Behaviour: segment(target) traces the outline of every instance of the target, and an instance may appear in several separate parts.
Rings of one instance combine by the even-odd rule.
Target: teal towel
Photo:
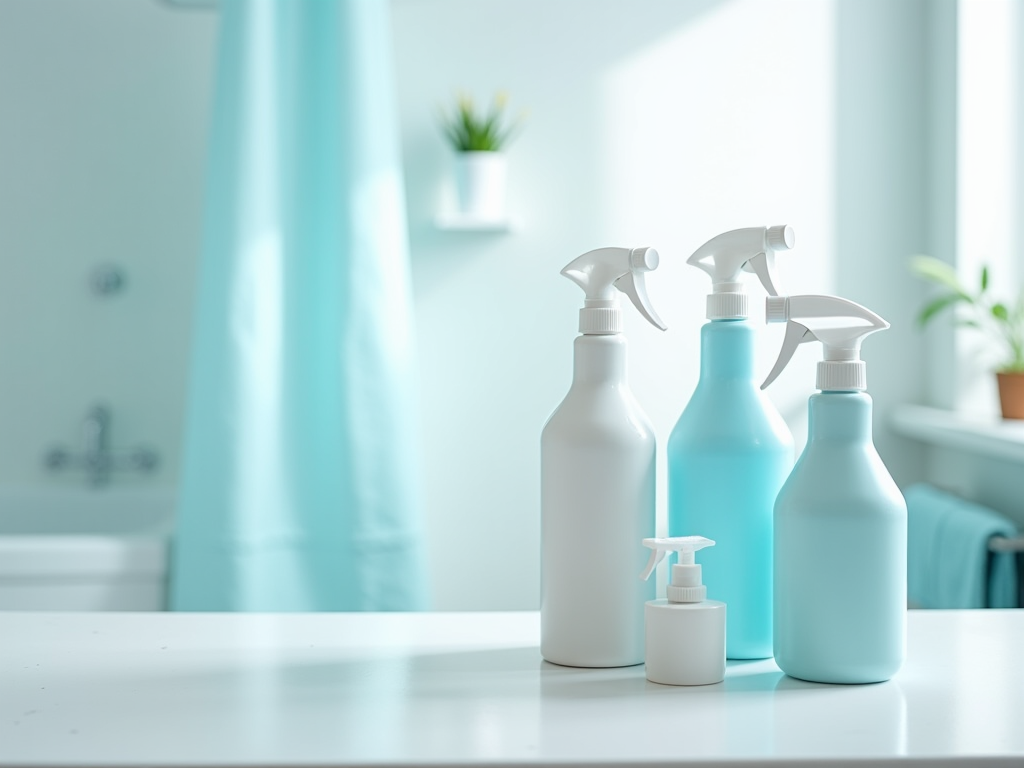
[[[911,604],[924,608],[956,609],[965,608],[1008,608],[1017,606],[1016,564],[1014,555],[1006,553],[989,554],[988,541],[992,536],[1014,537],[1018,533],[1012,522],[989,509],[963,500],[925,484],[918,484],[904,491],[908,509],[908,597]],[[994,559],[989,570],[989,556]]]

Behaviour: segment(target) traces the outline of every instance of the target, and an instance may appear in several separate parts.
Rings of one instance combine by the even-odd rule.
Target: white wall
[[[659,478],[665,478],[664,443],[695,385],[707,279],[684,261],[703,241],[728,228],[790,222],[797,230],[798,248],[780,259],[783,279],[791,292],[834,291],[834,4],[827,2],[644,2],[601,1],[397,0],[393,10],[410,218],[422,389],[422,447],[437,609],[532,608],[538,605],[539,437],[542,426],[569,386],[580,291],[557,273],[572,257],[602,244],[653,245],[662,253],[662,267],[647,278],[653,302],[670,328],[664,335],[627,310],[632,386],[660,435]],[[511,150],[510,208],[521,226],[509,236],[438,232],[433,225],[450,173],[450,157],[436,124],[436,113],[462,90],[486,101],[497,88],[510,91],[513,108],[529,107],[528,123]],[[808,355],[770,392],[803,442],[805,397],[814,384],[813,359]],[[766,335],[760,367],[767,372],[774,359],[781,331]],[[664,483],[659,490],[659,521],[667,520]]]
[[[869,255],[870,271],[853,274],[838,260],[862,257],[836,189],[852,170],[843,146],[854,146],[859,161],[872,161],[870,142],[837,129],[837,117],[861,98],[870,110],[897,108],[896,125],[917,108],[900,96],[921,72],[906,74],[888,96],[888,69],[843,69],[842,47],[858,44],[840,22],[849,5],[831,0],[556,0],[393,0],[393,22],[410,225],[420,371],[421,441],[434,600],[437,609],[534,608],[538,599],[539,433],[568,386],[580,293],[558,270],[580,252],[606,244],[653,245],[662,253],[662,267],[647,280],[653,300],[671,329],[662,335],[627,310],[633,388],[659,432],[662,480],[665,441],[695,384],[707,279],[683,262],[700,243],[727,228],[788,222],[797,229],[797,249],[779,258],[782,277],[789,292],[844,291],[894,320],[894,329],[864,345],[879,412],[918,391],[921,373],[900,363],[912,339],[885,279],[903,268],[903,250],[913,244],[896,213],[887,217],[878,239],[901,238],[899,245]],[[47,484],[39,458],[53,442],[71,443],[87,406],[101,397],[113,405],[118,445],[154,444],[166,461],[152,484],[175,484],[195,264],[198,253],[203,166],[216,26],[212,10],[181,11],[151,0],[5,0],[0,3],[0,452],[0,484]],[[511,152],[510,207],[520,226],[509,235],[440,232],[432,222],[449,190],[450,158],[435,119],[461,89],[485,100],[500,87],[531,113]],[[802,445],[816,353],[808,347],[770,392]],[[871,4],[887,63],[901,67],[900,45],[927,4],[915,0],[890,30],[882,3]],[[129,283],[123,295],[100,301],[85,288],[90,268],[105,261],[125,266]],[[911,478],[920,448],[880,437],[887,459]],[[889,205],[867,175],[847,197],[868,215]],[[915,123],[890,134],[882,125],[874,135],[892,158],[909,139]],[[758,366],[767,372],[773,362],[782,329],[766,330]],[[884,162],[871,167],[886,178],[919,172],[910,160],[888,173]],[[844,77],[860,78],[854,101],[844,100]],[[888,194],[917,195],[914,179]],[[875,354],[890,362],[888,377],[872,364]],[[659,521],[666,519],[664,486],[659,489]],[[915,41],[903,56],[923,55]]]
[[[5,0],[0,3],[0,485],[81,484],[81,477],[48,475],[43,470],[42,455],[51,446],[78,447],[80,423],[90,405],[104,400],[113,410],[113,438],[120,448],[146,443],[158,450],[162,462],[153,478],[126,476],[121,482],[171,484],[176,481],[183,392],[190,331],[194,270],[198,253],[206,132],[216,26],[214,13],[174,11],[168,4],[141,0]],[[101,299],[89,291],[89,276],[96,266],[109,263],[124,269],[127,288],[119,295]]]
[[[928,18],[933,9],[931,0],[907,0],[895,4],[885,0],[860,0],[838,4],[836,149],[838,160],[836,174],[837,287],[842,296],[869,306],[892,324],[888,331],[871,336],[864,342],[864,358],[868,363],[868,390],[875,402],[875,444],[900,486],[921,478],[924,471],[924,452],[919,444],[893,434],[887,427],[891,408],[907,402],[922,402],[926,395],[924,370],[926,340],[914,320],[925,299],[925,286],[909,272],[910,256],[929,252],[929,190],[934,183],[928,163],[933,126],[929,119]]]

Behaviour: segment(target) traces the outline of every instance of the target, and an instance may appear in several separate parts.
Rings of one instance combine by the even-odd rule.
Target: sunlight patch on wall
[[[791,223],[797,234],[797,248],[779,257],[781,285],[789,293],[827,293],[835,290],[835,4],[831,2],[763,2],[736,0],[709,7],[705,12],[670,30],[633,55],[619,59],[605,74],[601,92],[601,162],[592,181],[602,193],[603,224],[615,244],[651,245],[661,250],[661,268],[647,279],[651,299],[670,327],[664,337],[626,312],[631,354],[631,383],[664,442],[698,380],[699,328],[705,321],[705,297],[711,286],[706,277],[684,263],[689,254],[713,235],[738,227]],[[817,350],[809,350],[769,393],[791,427],[800,450],[806,435],[806,400],[813,388]],[[783,328],[765,329],[755,368],[767,374],[778,354]],[[763,293],[751,276],[751,294],[760,320]]]

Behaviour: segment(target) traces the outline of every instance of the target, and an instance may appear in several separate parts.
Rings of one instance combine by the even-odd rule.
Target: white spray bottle
[[[669,685],[704,685],[718,683],[724,679],[726,668],[726,603],[706,599],[707,590],[702,581],[701,566],[695,562],[695,551],[715,545],[715,541],[699,536],[680,537],[644,539],[642,543],[653,550],[641,578],[646,581],[669,552],[678,552],[678,562],[671,567],[671,579],[666,591],[667,598],[646,602],[645,611],[645,644],[646,676],[652,682]]]
[[[579,318],[580,334],[574,342],[574,376],[569,392],[544,426],[541,441],[541,653],[547,661],[577,667],[610,667],[640,664],[644,660],[643,605],[653,594],[653,586],[638,582],[635,575],[643,565],[635,541],[653,536],[655,527],[655,438],[651,424],[627,385],[626,350],[618,292],[625,293],[645,318],[661,330],[666,329],[647,298],[643,274],[658,267],[658,253],[652,248],[604,248],[584,253],[561,271],[587,293]]]
[[[668,440],[669,535],[699,530],[725,545],[708,553],[704,560],[704,579],[714,595],[729,605],[727,656],[734,659],[766,658],[772,656],[772,563],[772,503],[793,465],[793,439],[779,412],[759,388],[754,369],[754,346],[758,330],[749,320],[752,308],[741,277],[744,271],[754,272],[767,292],[777,294],[773,271],[775,252],[792,248],[796,240],[792,228],[786,225],[732,230],[707,241],[687,261],[708,273],[712,280],[712,292],[707,298],[707,322],[701,329],[700,379]]]
[[[784,369],[801,343],[819,341],[824,345],[824,360],[818,363],[816,387],[822,391],[809,399],[808,443],[778,496],[774,508],[774,652],[779,668],[793,677],[824,683],[867,683],[888,680],[901,666],[905,653],[907,520],[906,503],[872,443],[872,402],[866,392],[866,366],[860,359],[861,342],[866,336],[889,327],[887,321],[858,304],[833,296],[768,297],[767,321],[788,323],[780,357],[762,387],[767,387]]]

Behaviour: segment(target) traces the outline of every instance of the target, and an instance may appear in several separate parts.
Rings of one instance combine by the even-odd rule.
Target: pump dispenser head
[[[778,296],[774,272],[775,251],[792,249],[795,244],[795,233],[790,225],[737,229],[719,235],[708,241],[690,256],[687,263],[703,270],[709,274],[713,283],[713,292],[707,298],[707,318],[711,320],[744,319],[750,316],[747,296],[740,278],[741,271],[754,272],[769,295]]]
[[[701,566],[695,563],[695,552],[705,547],[714,546],[715,541],[699,536],[643,539],[643,545],[652,549],[647,565],[640,578],[646,581],[667,554],[674,551],[678,553],[678,563],[672,566],[671,581],[667,588],[667,597],[670,602],[683,603],[700,602],[706,600],[706,586],[702,584]]]
[[[586,293],[584,308],[580,309],[579,330],[582,334],[608,335],[622,333],[622,315],[616,291],[624,292],[640,312],[650,323],[661,330],[667,329],[654,309],[647,294],[644,276],[646,272],[656,269],[660,260],[656,249],[644,247],[630,249],[626,248],[607,247],[590,251],[578,257],[560,272],[581,287]]]
[[[824,347],[824,360],[818,363],[816,388],[823,391],[857,391],[866,389],[866,366],[860,359],[860,349],[863,338],[875,332],[889,328],[889,323],[873,312],[853,302],[839,297],[823,295],[804,295],[785,297],[768,297],[766,303],[766,316],[769,323],[787,322],[786,332],[778,360],[760,389],[764,389],[774,381],[790,361],[799,345],[811,341],[821,341]]]

